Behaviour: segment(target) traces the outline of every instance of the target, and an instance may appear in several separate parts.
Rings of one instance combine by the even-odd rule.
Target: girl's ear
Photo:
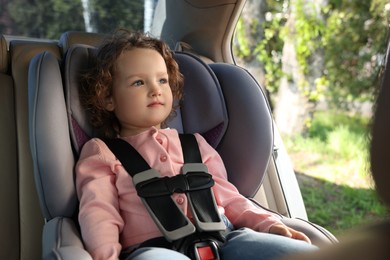
[[[115,107],[114,102],[112,96],[108,96],[110,97],[106,97],[105,102],[105,107],[107,110],[112,112],[112,110],[113,112]]]

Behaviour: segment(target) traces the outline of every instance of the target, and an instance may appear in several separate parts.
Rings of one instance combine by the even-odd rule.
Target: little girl
[[[102,138],[120,138],[131,144],[142,156],[148,164],[162,175],[170,177],[180,174],[184,162],[178,132],[174,129],[165,128],[167,120],[174,116],[173,99],[180,100],[182,95],[183,78],[168,46],[161,41],[144,34],[119,30],[98,49],[96,66],[85,75],[80,93],[82,104],[89,113],[91,124],[99,131]],[[84,145],[76,169],[76,181],[77,191],[80,202],[79,221],[82,235],[87,251],[96,259],[178,259],[189,259],[185,255],[170,249],[155,247],[139,247],[140,244],[151,239],[163,236],[138,195],[130,176],[103,141],[98,138],[93,138]],[[306,235],[286,226],[266,211],[255,206],[239,193],[237,189],[227,179],[227,175],[222,160],[218,154],[199,134],[195,134],[203,160],[216,184],[212,187],[218,208],[236,228],[226,236],[226,241],[220,249],[221,259],[266,259],[288,253],[315,248]],[[184,214],[190,216],[187,197],[182,193],[174,193],[172,197]]]

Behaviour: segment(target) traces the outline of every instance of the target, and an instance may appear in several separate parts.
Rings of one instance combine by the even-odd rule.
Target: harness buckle
[[[216,242],[211,240],[207,240],[207,241],[198,242],[194,244],[194,255],[196,260],[220,260],[218,246]]]

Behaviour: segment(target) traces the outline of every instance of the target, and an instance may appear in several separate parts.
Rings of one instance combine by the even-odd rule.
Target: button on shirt
[[[161,146],[163,143],[163,139],[162,141],[161,137],[157,137],[156,139],[159,144],[160,142]]]
[[[138,196],[130,176],[102,140],[95,138],[87,142],[83,148],[78,162],[76,166],[76,187],[80,202],[79,220],[83,239],[87,249],[94,259],[117,259],[122,248],[137,245],[149,239],[162,236],[161,233]],[[195,134],[202,157],[203,163],[207,165],[209,171],[213,176],[215,184],[212,188],[215,196],[219,211],[227,216],[236,228],[248,227],[258,231],[268,232],[269,227],[280,221],[262,209],[255,206],[240,194],[233,184],[227,181],[227,176],[222,160],[218,154],[199,134]],[[174,176],[181,173],[181,169],[183,165],[183,156],[177,131],[173,129],[157,129],[153,127],[151,129],[134,136],[121,138],[130,143],[142,156],[148,164],[163,176]],[[191,217],[189,210],[187,197],[183,194],[175,194],[171,196],[185,215]]]
[[[182,204],[186,201],[184,196],[178,196],[176,200],[177,204],[182,205],[184,205]]]

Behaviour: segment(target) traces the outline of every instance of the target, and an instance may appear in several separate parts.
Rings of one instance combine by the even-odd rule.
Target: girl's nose
[[[151,83],[151,88],[150,90],[151,96],[160,96],[161,94],[161,88],[158,83],[153,83],[152,85]]]

